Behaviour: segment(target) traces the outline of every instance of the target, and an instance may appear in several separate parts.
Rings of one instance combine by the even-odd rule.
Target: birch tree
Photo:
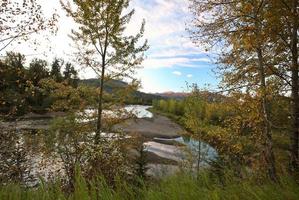
[[[128,11],[129,0],[72,0],[73,3],[61,1],[63,7],[79,26],[78,30],[73,30],[71,37],[78,46],[79,50],[76,55],[78,62],[85,66],[90,67],[98,75],[100,82],[100,93],[98,99],[97,129],[95,139],[95,143],[99,143],[102,129],[103,94],[103,88],[106,81],[110,79],[119,79],[131,76],[134,71],[141,63],[144,57],[144,53],[148,48],[147,41],[141,43],[140,40],[143,36],[145,22],[143,22],[139,31],[136,35],[125,35],[126,27],[134,13],[134,10]]]

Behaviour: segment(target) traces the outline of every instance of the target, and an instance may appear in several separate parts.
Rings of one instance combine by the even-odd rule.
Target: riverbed
[[[153,113],[148,110],[151,106],[135,105],[129,105],[124,108],[125,112],[123,113],[129,113],[134,115],[135,117],[126,119],[122,123],[118,124],[113,127],[113,132],[121,132],[130,135],[136,135],[136,134],[145,138],[144,143],[145,149],[148,153],[149,160],[148,169],[149,167],[148,174],[156,176],[168,175],[176,172],[186,165],[190,168],[195,168],[208,166],[208,161],[216,158],[217,154],[214,148],[203,142],[194,140],[191,137],[181,136],[186,135],[186,131],[180,126],[167,117]],[[31,130],[48,129],[51,119],[55,118],[55,114],[54,117],[45,119],[35,118],[36,119],[28,118],[14,122],[2,122],[0,125],[1,128],[6,128],[12,126],[17,129],[29,129]],[[111,111],[104,111],[104,115],[117,115]],[[88,110],[88,113],[92,115],[96,110]],[[121,117],[126,118],[122,113]]]

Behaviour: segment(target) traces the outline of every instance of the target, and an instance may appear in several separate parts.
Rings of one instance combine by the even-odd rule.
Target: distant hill
[[[207,91],[204,91],[200,92],[201,97],[209,102],[221,102],[225,101],[228,97],[224,96],[224,95]],[[170,99],[182,100],[190,95],[190,93],[180,92],[166,92],[162,93],[156,93],[154,94],[163,98]]]
[[[115,89],[124,88],[128,86],[129,85],[125,82],[120,80],[111,80],[107,82],[105,82],[104,86],[104,90],[107,92],[111,92]],[[99,79],[93,78],[89,79],[83,79],[79,81],[79,84],[81,84],[96,87],[100,87],[101,84]]]
[[[164,98],[178,99],[176,100],[178,100],[186,98],[189,94],[190,96],[190,93],[176,92],[170,92],[172,91],[168,92],[160,93],[155,93],[155,95],[160,96]]]
[[[133,97],[133,102],[129,102],[127,103],[136,104],[144,104],[151,105],[153,99],[163,99],[163,97],[158,95],[145,93],[144,92],[136,91],[132,93]],[[109,93],[112,93],[114,89],[124,88],[128,86],[128,83],[125,82],[120,80],[110,80],[104,84],[104,90]],[[96,87],[100,87],[100,80],[98,79],[92,78],[94,79],[85,79],[79,80],[79,84],[82,84],[91,86]]]

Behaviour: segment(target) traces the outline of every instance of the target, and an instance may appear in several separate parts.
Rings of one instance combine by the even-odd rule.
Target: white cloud
[[[212,61],[208,58],[204,57],[202,58],[193,58],[192,61],[197,62],[208,62],[208,63]]]
[[[180,58],[149,58],[144,61],[142,65],[143,67],[148,68],[170,68],[174,66],[175,65],[181,65],[179,66],[185,65],[183,66],[190,64],[188,58],[178,57]]]
[[[194,76],[192,74],[188,74],[187,77],[188,78],[192,78]]]
[[[180,76],[183,74],[179,71],[173,71],[172,73],[175,75]]]
[[[142,64],[143,67],[148,69],[159,68],[166,68],[179,67],[198,68],[204,67],[206,65],[200,65],[197,63],[195,63],[199,61],[203,62],[207,62],[210,61],[206,58],[198,58],[178,57],[150,57],[146,59]]]

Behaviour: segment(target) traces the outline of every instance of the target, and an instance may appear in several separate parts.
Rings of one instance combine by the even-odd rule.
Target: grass
[[[32,188],[26,189],[16,184],[7,185],[0,188],[0,199],[11,200],[86,200],[95,200],[97,199],[106,200],[178,200],[228,200],[299,200],[299,186],[292,178],[286,177],[281,178],[280,183],[273,183],[266,181],[260,184],[252,180],[240,180],[227,176],[224,183],[219,181],[206,173],[200,173],[198,177],[191,176],[187,174],[179,174],[157,181],[153,182],[149,185],[142,184],[138,187],[124,183],[119,181],[114,189],[108,186],[103,179],[99,178],[88,183],[80,176],[77,177],[76,184],[74,192],[68,194],[63,192],[58,184],[51,185],[43,184],[37,188]]]
[[[155,199],[176,200],[183,199],[187,200],[198,199],[203,199],[216,200],[221,199],[226,200],[242,200],[265,200],[294,199],[294,200],[299,198],[299,187],[292,179],[286,178],[282,179],[280,184],[275,184],[268,182],[261,184],[256,184],[256,182],[244,181],[237,181],[235,180],[225,185],[219,184],[221,183],[216,183],[208,177],[204,175],[197,179],[193,179],[192,177],[185,175],[178,175],[180,176],[175,176],[161,182],[160,184],[149,189],[146,193],[147,194],[145,199]]]

